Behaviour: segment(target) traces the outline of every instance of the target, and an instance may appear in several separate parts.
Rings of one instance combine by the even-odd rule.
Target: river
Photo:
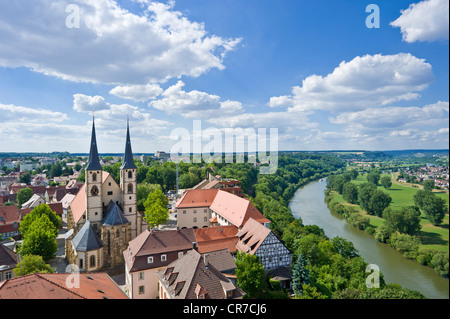
[[[403,287],[418,291],[428,298],[435,299],[449,299],[449,280],[442,277],[431,268],[419,264],[415,261],[403,257],[401,253],[386,244],[379,243],[371,236],[364,231],[359,230],[352,226],[341,216],[330,212],[324,201],[324,192],[326,185],[326,181],[315,181],[297,190],[289,205],[294,217],[302,219],[304,225],[316,225],[324,229],[325,234],[330,238],[338,236],[346,239],[352,242],[362,258],[370,264],[374,264],[378,265],[380,271],[384,276],[386,283],[398,283]]]

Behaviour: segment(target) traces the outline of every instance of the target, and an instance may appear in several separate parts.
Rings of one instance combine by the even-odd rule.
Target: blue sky
[[[229,129],[278,128],[278,150],[318,150],[355,149],[378,150],[428,148],[449,148],[449,90],[448,0],[402,1],[304,0],[194,0],[163,1],[137,0],[35,0],[3,3],[0,18],[0,152],[53,151],[88,152],[93,109],[95,113],[99,152],[123,153],[125,139],[126,117],[130,116],[130,129],[134,153],[169,150],[176,141],[170,138],[174,128],[185,128],[193,136],[193,120],[200,120],[206,137],[208,132],[224,132]],[[366,6],[376,3],[380,13],[380,28],[368,28]],[[74,4],[80,11],[65,10]],[[79,26],[69,27],[79,17]]]

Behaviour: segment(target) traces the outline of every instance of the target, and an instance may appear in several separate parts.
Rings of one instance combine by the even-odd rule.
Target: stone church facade
[[[70,264],[76,264],[80,271],[90,272],[108,268],[112,268],[124,264],[123,253],[130,241],[138,236],[147,226],[141,215],[137,210],[137,181],[136,177],[137,169],[133,160],[128,122],[127,128],[125,152],[122,166],[120,168],[120,186],[110,174],[102,170],[99,159],[96,140],[95,125],[93,121],[89,159],[85,169],[85,183],[72,202],[68,210],[67,219],[67,232],[65,238],[65,246],[66,258]]]

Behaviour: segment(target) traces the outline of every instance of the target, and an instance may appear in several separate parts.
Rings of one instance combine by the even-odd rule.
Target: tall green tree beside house
[[[19,205],[20,206],[26,202],[33,196],[33,192],[31,188],[26,187],[21,189],[17,192],[17,201]]]
[[[145,212],[144,220],[148,223],[150,227],[156,227],[163,223],[167,222],[169,215],[167,205],[168,207],[168,201],[166,197],[160,189],[156,189],[148,195],[148,197],[144,204]]]
[[[22,245],[20,248],[20,255],[37,255],[42,256],[44,261],[54,258],[58,247],[56,240],[57,235],[57,231],[54,225],[47,215],[43,214],[34,220],[29,227],[29,228],[24,237]]]
[[[19,262],[13,270],[16,277],[30,274],[39,273],[53,273],[55,272],[53,268],[43,260],[42,256],[34,255],[26,255],[21,258],[20,264]]]
[[[49,221],[52,223],[53,227],[51,228],[54,233],[56,239],[58,232],[62,224],[61,218],[53,211],[51,209],[47,204],[41,204],[33,209],[30,213],[26,215],[20,223],[19,230],[22,236],[25,237],[29,231],[33,230],[33,222],[40,218],[40,217],[44,215],[48,217]]]
[[[249,298],[253,298],[257,297],[262,294],[265,288],[266,288],[265,273],[263,266],[259,259],[256,255],[247,254],[240,252],[237,253],[235,274],[237,278],[237,285],[246,292]]]
[[[309,276],[309,271],[307,268],[308,263],[306,259],[303,255],[304,254],[299,253],[297,257],[297,259],[292,268],[292,288],[295,294],[298,295],[302,295],[303,293],[303,285],[306,285],[310,283]]]

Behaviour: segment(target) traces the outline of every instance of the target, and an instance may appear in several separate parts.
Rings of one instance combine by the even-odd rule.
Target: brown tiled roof
[[[106,273],[84,274],[79,274],[79,288],[69,288],[66,281],[71,274],[58,274],[33,274],[9,279],[0,283],[0,299],[107,299],[129,299],[112,279]]]
[[[200,254],[195,250],[191,250],[182,257],[173,262],[168,266],[161,269],[157,274],[160,281],[166,288],[174,299],[195,299],[199,298],[212,299],[226,299],[228,296],[223,291],[233,291],[233,298],[241,297],[244,293],[232,283],[218,270],[210,263],[206,267],[204,261],[204,256]]]
[[[75,223],[76,223],[80,220],[84,213],[86,209],[86,200],[85,183],[80,189],[76,196],[73,200],[70,205],[70,208],[72,212]]]
[[[200,207],[209,207],[212,203],[218,191],[219,190],[213,189],[196,189],[194,190],[187,190],[183,195],[177,202],[176,205],[177,209],[181,208]]]
[[[208,252],[209,261],[215,268],[221,272],[233,272],[235,268],[236,270],[236,265],[233,257],[228,249],[224,249],[215,251],[212,252]]]
[[[127,250],[124,251],[123,255],[130,271],[134,271],[142,269],[152,268],[165,265],[159,263],[155,260],[155,264],[149,265],[147,264],[146,257],[149,256],[161,254],[170,254],[172,259],[176,259],[177,255],[176,252],[185,252],[193,248],[193,244],[196,240],[194,232],[192,228],[189,229],[156,231],[151,232],[146,230],[130,242]]]
[[[201,253],[205,253],[218,250],[227,249],[231,252],[237,251],[235,245],[236,245],[238,238],[236,235],[238,231],[237,227],[233,225],[226,226],[220,226],[195,229],[195,234],[198,245],[198,251]]]
[[[264,226],[255,220],[250,218],[238,233],[237,235],[239,239],[236,245],[236,248],[241,251],[247,253],[254,254],[259,247],[265,239],[270,233],[270,229]]]
[[[3,233],[7,232],[18,231],[18,227],[13,229],[13,225],[15,221],[19,224],[16,225],[19,225],[21,218],[20,219],[20,214],[18,212],[18,208],[14,205],[10,205],[12,206],[0,206],[0,232]]]
[[[245,199],[224,191],[218,190],[217,194],[212,203],[210,209],[217,213],[228,220],[228,221],[237,226],[240,227],[245,224],[248,219],[252,218],[256,220],[260,223],[266,223],[270,221],[262,215],[259,211],[249,200]]]
[[[32,189],[34,194],[44,195],[46,190],[46,186],[40,185],[40,186],[22,185],[16,185],[12,184],[10,187],[10,191],[13,193],[17,193],[20,189],[24,188],[28,188]]]

